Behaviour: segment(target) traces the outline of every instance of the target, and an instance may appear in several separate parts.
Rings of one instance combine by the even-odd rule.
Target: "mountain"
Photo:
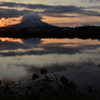
[[[49,26],[47,27],[51,26],[50,27],[54,25],[50,25],[40,20],[32,20],[28,19],[26,20],[21,22],[21,23],[14,25],[9,26],[7,27],[16,28],[30,28],[40,26]]]

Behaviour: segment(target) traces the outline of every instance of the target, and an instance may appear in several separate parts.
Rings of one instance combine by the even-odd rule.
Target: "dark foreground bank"
[[[1,80],[0,83],[0,100],[100,100],[100,95],[98,91],[91,89],[93,88],[89,86],[85,84],[84,83],[84,87],[78,88],[80,87],[76,86],[74,82],[69,80],[64,76],[56,76],[53,72],[49,73],[47,73],[47,70],[43,69],[41,69],[40,74],[41,75],[33,74],[33,75],[30,81],[29,81],[25,83],[22,83],[20,80],[18,83],[12,82],[4,84],[3,84]]]
[[[89,39],[87,38],[96,39],[100,39],[100,31],[46,31],[48,30],[43,31],[42,29],[42,31],[36,30],[38,31],[26,30],[0,30],[0,37],[5,37],[20,38],[24,38],[22,39],[27,38],[74,38]]]

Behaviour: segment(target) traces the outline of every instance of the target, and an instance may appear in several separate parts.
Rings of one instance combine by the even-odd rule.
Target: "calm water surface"
[[[0,38],[0,79],[3,79],[10,80],[23,78],[31,75],[34,73],[39,73],[39,71],[41,68],[45,68],[50,70],[60,75],[65,75],[71,80],[78,84],[82,84],[85,83],[91,85],[96,88],[100,87],[100,69],[98,65],[99,63],[100,65],[100,41],[98,40],[94,40],[88,39],[84,40],[76,38],[72,39],[64,38],[66,39],[41,39],[37,38],[23,39],[3,38]]]

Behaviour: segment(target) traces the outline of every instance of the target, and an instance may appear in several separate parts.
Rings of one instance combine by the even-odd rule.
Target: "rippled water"
[[[98,40],[92,40],[90,39],[84,40],[76,38],[72,39],[64,38],[66,39],[47,39],[31,38],[26,40],[24,39],[3,38],[0,38],[0,78],[3,79],[18,79],[26,77],[33,74],[34,73],[39,73],[39,71],[41,68],[45,68],[51,70],[57,74],[62,75],[66,75],[69,79],[74,81],[79,84],[87,83],[88,84],[93,86],[97,88],[100,87],[100,69],[98,65],[100,64],[100,41]]]

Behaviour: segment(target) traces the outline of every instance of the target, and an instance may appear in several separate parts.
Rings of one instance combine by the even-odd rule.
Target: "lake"
[[[58,75],[65,75],[69,80],[73,80],[76,84],[80,84],[81,86],[84,82],[85,83],[92,86],[97,89],[100,89],[100,45],[100,41],[96,39],[94,40],[90,39],[86,39],[86,40],[76,38],[72,39],[65,38],[61,39],[56,39],[50,38],[52,39],[34,38],[24,39],[4,38],[0,38],[0,79],[3,80],[13,80],[26,79],[34,73],[39,73],[39,72],[41,68],[45,68],[49,70],[50,71],[54,72]]]

